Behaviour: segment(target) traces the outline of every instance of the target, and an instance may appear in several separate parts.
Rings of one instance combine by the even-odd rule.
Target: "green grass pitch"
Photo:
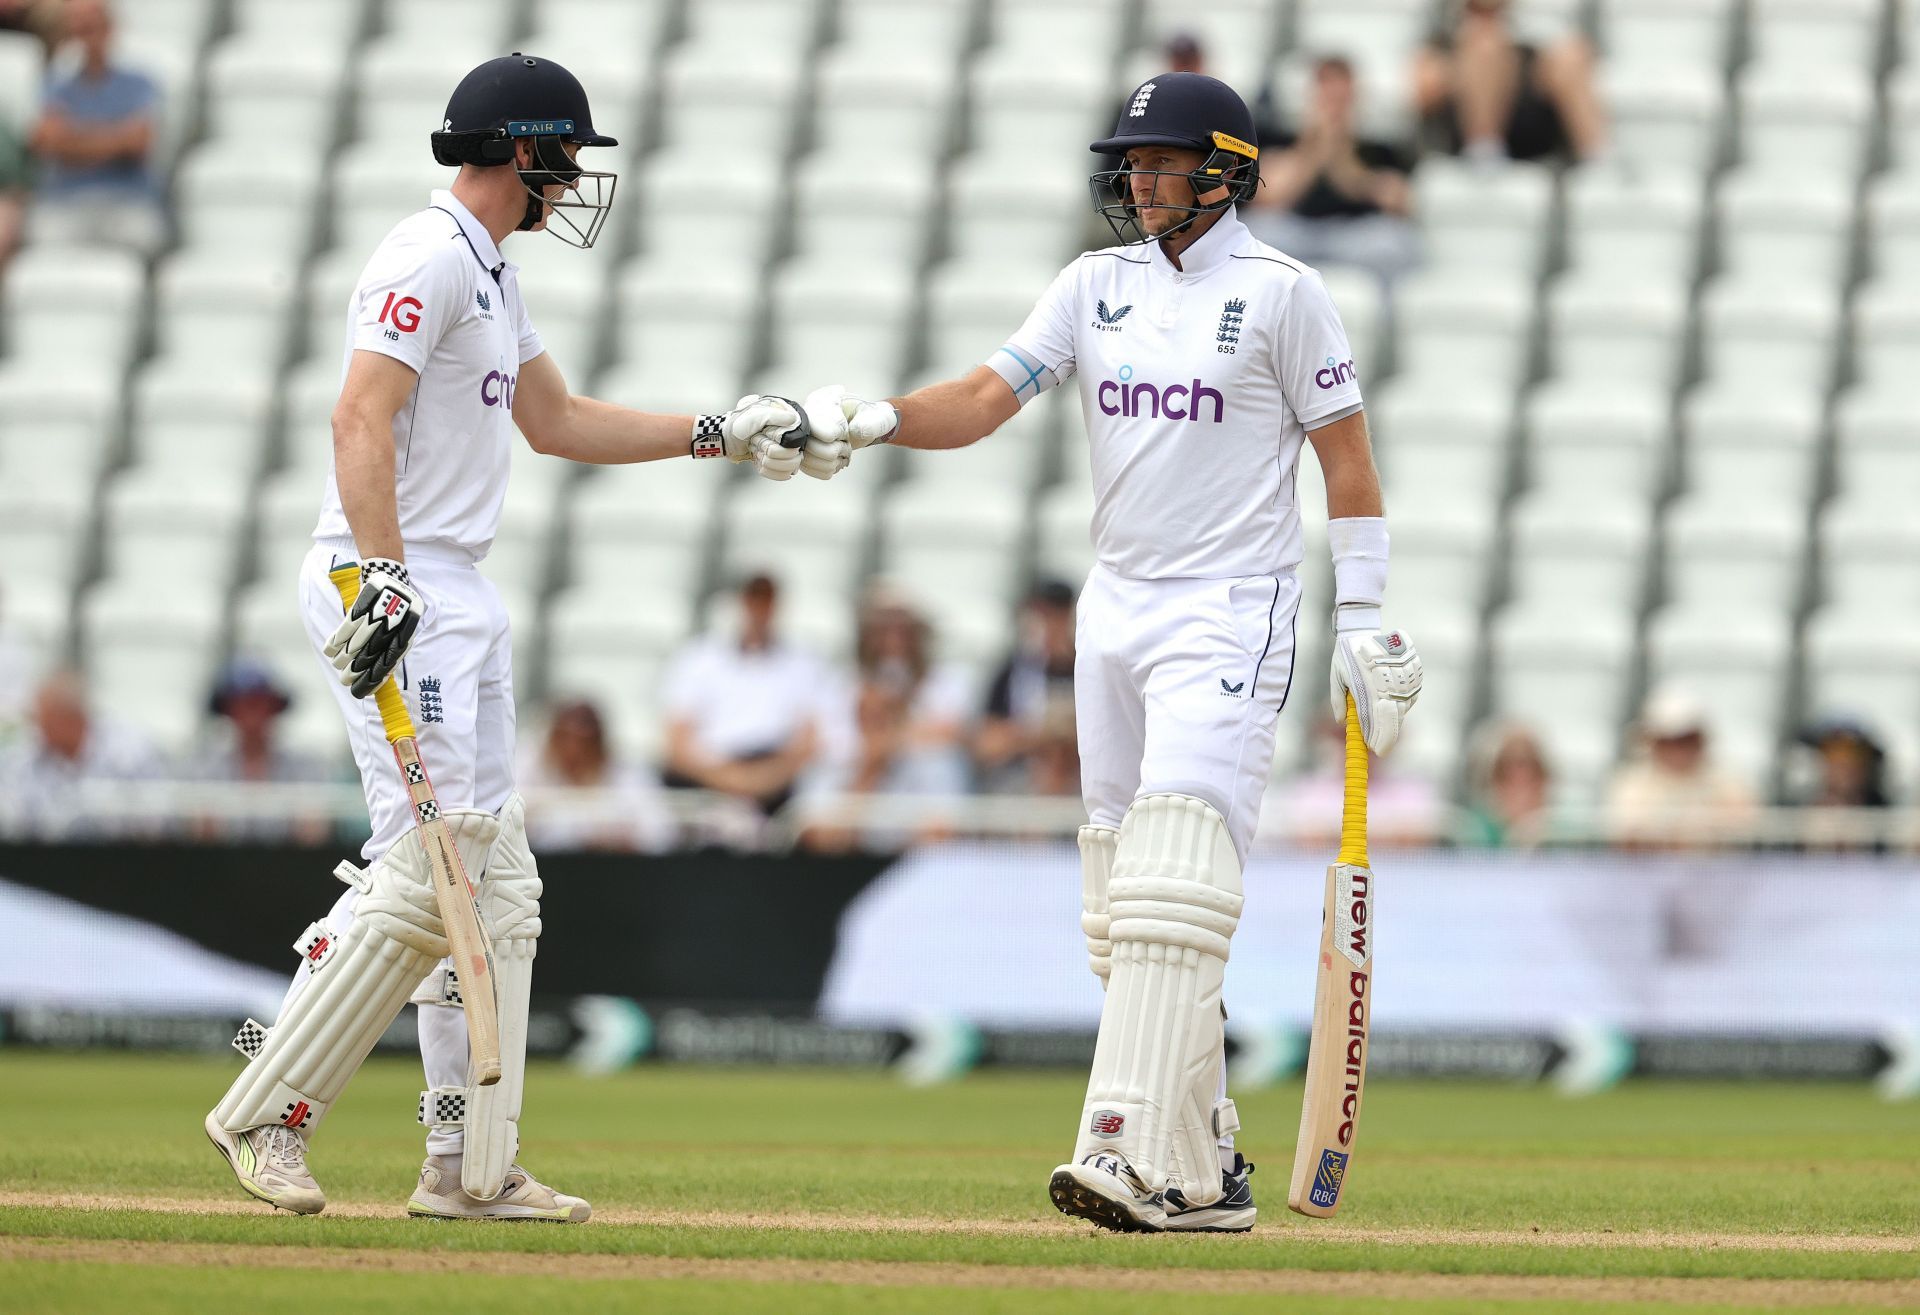
[[[879,1073],[647,1068],[595,1080],[547,1065],[529,1074],[523,1160],[540,1176],[595,1203],[597,1219],[584,1227],[438,1224],[401,1217],[421,1156],[416,1066],[386,1059],[368,1066],[330,1116],[311,1161],[334,1206],[320,1218],[291,1218],[245,1200],[198,1127],[239,1063],[116,1055],[52,1056],[0,1051],[0,1309],[9,1313],[311,1310],[322,1287],[329,1312],[670,1310],[677,1312],[1077,1312],[1134,1288],[1145,1303],[1191,1293],[1219,1311],[1412,1312],[1920,1309],[1920,1112],[1849,1085],[1631,1084],[1604,1096],[1570,1101],[1539,1087],[1378,1080],[1371,1084],[1347,1204],[1336,1221],[1303,1221],[1283,1208],[1300,1092],[1292,1085],[1239,1098],[1262,1220],[1249,1237],[1115,1237],[1060,1218],[1045,1199],[1047,1174],[1069,1149],[1081,1084],[1074,1074],[983,1074],[949,1086],[913,1089]]]

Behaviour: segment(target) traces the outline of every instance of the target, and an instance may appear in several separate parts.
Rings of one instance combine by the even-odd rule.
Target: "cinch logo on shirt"
[[[1101,381],[1096,394],[1103,414],[1139,418],[1186,420],[1199,423],[1203,418],[1201,411],[1204,404],[1211,401],[1210,423],[1221,423],[1224,415],[1224,396],[1196,378],[1189,384],[1175,384],[1163,388],[1148,382],[1132,382],[1133,372],[1131,366],[1121,366],[1118,372],[1120,379]]]
[[[1318,387],[1324,390],[1339,386],[1357,377],[1357,372],[1354,361],[1350,359],[1344,362],[1338,362],[1331,356],[1326,359],[1326,367],[1316,373],[1315,380]]]
[[[513,404],[513,392],[517,377],[500,371],[490,371],[483,379],[481,387],[482,402],[488,407],[499,406],[510,410]]]

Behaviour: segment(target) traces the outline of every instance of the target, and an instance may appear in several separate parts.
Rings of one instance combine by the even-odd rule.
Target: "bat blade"
[[[1328,1218],[1339,1210],[1357,1136],[1371,1032],[1372,924],[1373,873],[1367,867],[1336,863],[1326,871],[1326,895],[1302,1116],[1288,1198],[1289,1208],[1300,1214]]]

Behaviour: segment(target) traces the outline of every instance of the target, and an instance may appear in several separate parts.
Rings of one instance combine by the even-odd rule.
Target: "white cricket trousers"
[[[415,726],[421,755],[442,808],[499,812],[512,793],[515,723],[508,616],[495,588],[465,555],[424,545],[407,546],[407,568],[427,608],[395,677]],[[343,715],[368,806],[373,831],[361,854],[369,861],[385,853],[413,827],[412,811],[373,698],[355,699],[319,652],[344,615],[340,597],[328,574],[333,567],[358,559],[351,540],[317,542],[301,566],[299,604],[314,652]],[[418,1033],[427,1087],[453,1087],[467,1084],[468,1047],[463,1014],[459,1008],[419,1003]],[[347,888],[326,919],[337,937],[350,927],[357,891]],[[426,1143],[431,1154],[456,1155],[464,1149],[462,1131],[431,1130]],[[289,1003],[307,980],[303,965],[288,992]]]
[[[1175,793],[1202,799],[1221,812],[1243,863],[1252,839],[1273,761],[1277,720],[1291,687],[1300,585],[1293,573],[1248,578],[1131,580],[1096,564],[1081,593],[1076,616],[1075,704],[1083,795],[1091,824],[1116,829],[1135,798],[1146,794]]]

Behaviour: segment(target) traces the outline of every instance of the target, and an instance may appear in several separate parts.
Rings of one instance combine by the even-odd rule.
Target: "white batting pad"
[[[486,931],[492,939],[502,1072],[498,1084],[469,1089],[461,1186],[471,1195],[484,1201],[498,1197],[518,1150],[518,1127],[523,1099],[527,1024],[533,965],[540,931],[539,904],[542,886],[526,836],[523,799],[515,793],[502,809],[500,835],[480,889],[480,909]]]
[[[1109,887],[1111,969],[1074,1162],[1100,1152],[1123,1155],[1150,1192],[1177,1186],[1195,1206],[1212,1202],[1222,1190],[1214,1120],[1223,1022],[1221,997],[1225,966],[1242,905],[1241,866],[1224,820],[1210,804],[1182,795],[1150,795],[1135,801],[1121,824]]]
[[[415,988],[447,950],[428,862],[417,832],[411,832],[365,871],[341,864],[342,877],[359,890],[351,925],[321,961],[306,953],[308,979],[292,995],[275,1025],[254,1039],[258,1049],[214,1112],[222,1127],[234,1132],[278,1122],[311,1134]],[[455,810],[444,815],[464,862],[482,861],[498,830],[497,820],[487,814]]]
[[[1087,825],[1079,829],[1078,838],[1083,874],[1083,908],[1081,923],[1087,944],[1090,968],[1104,987],[1109,975],[1111,960],[1109,885],[1119,833],[1110,828]]]

